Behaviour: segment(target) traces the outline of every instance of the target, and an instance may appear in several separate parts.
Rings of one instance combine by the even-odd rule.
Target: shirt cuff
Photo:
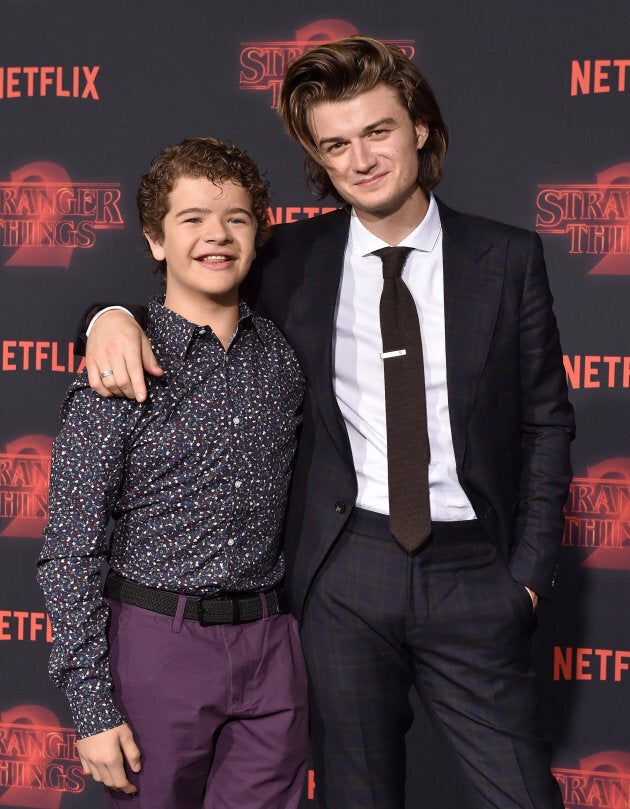
[[[134,317],[132,313],[126,308],[122,306],[116,305],[112,305],[99,310],[91,319],[86,329],[85,333],[86,337],[88,337],[95,323],[101,315],[109,311],[116,310],[120,310],[126,312],[130,317]]]

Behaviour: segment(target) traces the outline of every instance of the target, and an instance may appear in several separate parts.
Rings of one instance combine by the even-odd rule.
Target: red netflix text
[[[621,650],[574,647],[556,647],[554,648],[553,669],[553,677],[555,681],[564,680],[621,682],[630,667],[630,650]]]
[[[569,387],[573,389],[630,388],[630,356],[594,355],[564,355],[564,366]]]
[[[329,213],[337,209],[334,207],[327,207],[307,206],[303,207],[297,206],[289,206],[285,207],[278,206],[268,209],[269,220],[272,225],[276,225],[286,223],[292,223],[304,219],[309,219],[319,215]]]
[[[53,639],[50,620],[47,614],[42,612],[11,610],[0,610],[0,641],[20,641],[35,642],[42,639],[51,644]]]
[[[24,66],[13,66],[11,67],[0,67],[0,99],[9,99],[43,97],[50,97],[99,100],[99,96],[96,86],[96,78],[100,70],[100,66]]]
[[[0,368],[3,372],[19,371],[24,372],[36,372],[43,371],[73,373],[79,373],[85,368],[85,358],[75,356],[72,343],[49,340],[6,340],[1,341]]]
[[[571,96],[586,95],[593,93],[625,92],[630,86],[630,75],[627,71],[630,67],[630,59],[598,59],[594,60],[573,60],[571,64]]]

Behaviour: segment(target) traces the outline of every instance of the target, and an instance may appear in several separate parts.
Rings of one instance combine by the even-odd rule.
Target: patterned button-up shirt
[[[145,585],[191,595],[266,589],[282,580],[284,569],[280,540],[303,391],[303,377],[292,349],[272,323],[253,314],[242,301],[238,325],[227,352],[209,327],[195,326],[154,300],[150,303],[147,330],[166,376],[150,381],[147,402],[102,398],[89,389],[85,373],[72,384],[62,408],[63,427],[54,444],[49,502],[50,516],[39,561],[38,577],[45,594],[54,634],[50,671],[54,682],[65,690],[79,738],[101,732],[125,721],[114,699],[107,655],[108,603],[102,598],[101,571],[104,559],[117,574]],[[115,519],[111,537],[107,521]]]

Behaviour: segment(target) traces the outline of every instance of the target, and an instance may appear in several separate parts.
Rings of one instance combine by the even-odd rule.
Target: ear
[[[429,128],[426,123],[422,121],[419,121],[414,124],[414,128],[417,140],[417,150],[421,149],[425,144],[428,138],[429,134]]]
[[[144,232],[144,235],[149,245],[151,252],[153,256],[157,261],[161,261],[165,259],[165,252],[163,246],[163,241],[157,241],[153,239],[148,233]]]

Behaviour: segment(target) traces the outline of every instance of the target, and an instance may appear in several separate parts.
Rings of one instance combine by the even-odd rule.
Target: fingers
[[[529,587],[525,586],[525,588],[527,591],[532,601],[534,611],[537,607],[539,598],[537,594],[532,590]]]
[[[130,728],[125,724],[77,741],[77,750],[85,773],[92,776],[94,780],[106,786],[128,794],[133,794],[137,793],[137,787],[129,781],[125,770],[123,752],[126,749],[130,750],[134,764],[133,771],[138,772],[140,768],[140,753],[136,746]]]
[[[161,375],[162,371],[156,361],[149,342],[137,323],[128,313],[118,310],[103,313],[94,324],[86,345],[86,362],[89,384],[96,392],[105,397],[116,396],[145,401],[147,394],[143,364],[150,373]]]
[[[136,773],[140,771],[141,767],[141,754],[139,749],[136,744],[131,730],[127,728],[127,732],[121,739],[121,746],[124,758],[131,770]]]

